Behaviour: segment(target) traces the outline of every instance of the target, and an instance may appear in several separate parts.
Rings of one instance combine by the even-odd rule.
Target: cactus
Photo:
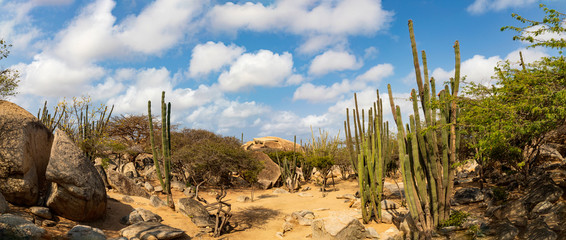
[[[345,122],[346,142],[350,157],[358,175],[362,210],[362,215],[364,223],[368,223],[373,215],[378,223],[381,219],[381,204],[383,188],[383,180],[385,172],[385,160],[389,157],[386,153],[390,145],[389,140],[389,131],[384,129],[388,128],[388,123],[383,123],[382,105],[382,101],[379,96],[379,91],[377,91],[377,100],[367,112],[367,130],[365,124],[366,122],[364,110],[361,111],[361,118],[357,100],[357,95],[354,93],[355,107],[353,111],[353,117],[355,137],[355,145],[352,139],[352,135],[350,127],[349,110],[347,108],[347,118]]]
[[[170,182],[171,177],[170,173],[171,159],[171,152],[170,129],[170,123],[171,103],[165,104],[165,90],[162,93],[161,107],[162,125],[162,153],[161,157],[163,160],[163,169],[164,173],[162,176],[161,170],[161,166],[159,162],[159,153],[155,146],[152,118],[151,111],[151,101],[148,101],[148,114],[150,133],[150,138],[152,151],[153,155],[154,165],[156,168],[156,173],[162,187],[167,196],[167,203],[170,208],[175,209],[172,197]]]
[[[56,106],[53,115],[49,114],[49,112],[47,108],[47,102],[46,100],[42,109],[40,108],[38,112],[37,117],[49,130],[49,131],[53,132],[59,123],[63,116],[66,108],[67,107],[63,105],[61,112],[58,112],[60,106]]]
[[[424,84],[422,78],[414,34],[412,21],[409,21],[409,27],[416,79],[418,87],[418,95],[414,88],[411,93],[414,115],[410,115],[410,124],[404,128],[401,117],[400,108],[394,104],[390,86],[388,86],[392,113],[397,124],[400,162],[408,208],[418,230],[422,237],[430,239],[435,228],[450,217],[449,201],[452,194],[454,175],[453,163],[455,163],[459,138],[456,124],[458,108],[456,102],[460,78],[460,57],[458,40],[454,45],[455,53],[455,76],[438,94],[438,100],[433,77],[429,80],[426,57],[426,53],[422,50],[422,57],[424,72]],[[420,99],[424,120],[424,128],[421,127],[421,118],[418,103]],[[436,115],[439,109],[441,114]]]

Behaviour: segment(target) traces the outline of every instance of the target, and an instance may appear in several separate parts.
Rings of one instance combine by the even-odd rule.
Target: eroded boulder
[[[96,169],[91,162],[63,131],[58,129],[56,130],[50,159],[46,173],[46,179],[52,182],[51,187],[46,204],[54,213],[72,220],[81,221],[96,220],[105,215],[107,200],[106,189],[103,180]]]
[[[39,198],[39,194],[44,188],[45,173],[49,160],[53,135],[39,120],[26,110],[10,102],[0,100],[0,192],[2,192],[6,200],[12,204],[29,206],[37,204]]]
[[[151,195],[144,190],[144,188],[136,184],[133,180],[118,172],[113,170],[107,170],[106,175],[107,173],[108,181],[109,185],[120,193],[131,196],[137,196],[147,198],[149,199]]]
[[[42,239],[47,233],[45,229],[39,227],[33,223],[19,216],[11,214],[4,214],[0,216],[0,239],[26,239],[31,240]]]
[[[264,168],[260,172],[258,175],[258,182],[263,189],[267,189],[273,186],[281,176],[281,170],[279,166],[266,154],[262,152],[253,152],[252,156],[264,164]]]
[[[270,149],[282,151],[303,151],[301,146],[299,144],[295,144],[291,141],[277,137],[269,136],[267,137],[254,138],[253,141],[246,142],[242,147],[246,150],[250,150],[254,151]]]
[[[363,239],[366,237],[365,228],[360,222],[360,221],[349,214],[341,214],[343,215],[338,215],[314,220],[312,224],[312,232],[313,230],[312,238],[315,239],[338,240],[346,240]]]
[[[178,210],[185,215],[191,218],[191,221],[198,227],[202,228],[207,227],[214,228],[215,224],[215,219],[210,215],[206,209],[203,204],[202,204],[196,200],[189,198],[182,198],[177,201]]]
[[[175,239],[181,237],[186,234],[182,230],[165,225],[160,223],[154,222],[139,222],[120,230],[120,235],[129,239],[133,239],[136,238],[144,240],[153,239],[167,240],[168,239]]]

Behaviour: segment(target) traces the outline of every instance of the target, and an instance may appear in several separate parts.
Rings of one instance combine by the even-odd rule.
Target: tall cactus
[[[389,85],[389,94],[392,112],[397,123],[400,161],[405,187],[405,194],[410,213],[420,234],[426,239],[430,239],[436,226],[449,218],[450,214],[449,202],[452,194],[454,175],[453,165],[456,159],[457,147],[459,139],[456,122],[458,109],[456,102],[460,78],[460,57],[458,40],[454,45],[455,53],[455,77],[450,79],[450,84],[445,86],[438,94],[438,100],[433,77],[429,80],[426,58],[426,53],[422,50],[422,57],[424,72],[424,84],[422,78],[414,34],[412,21],[409,21],[409,28],[418,92],[413,89],[411,93],[414,115],[410,115],[410,123],[406,127],[403,125],[399,106],[395,106]],[[419,98],[424,118],[424,127],[421,127],[421,116],[417,102]]]
[[[150,133],[150,138],[152,151],[153,155],[154,165],[156,168],[156,173],[162,187],[167,196],[167,203],[169,207],[174,209],[174,205],[172,197],[170,182],[171,178],[170,172],[171,160],[170,121],[171,103],[165,104],[165,90],[162,93],[161,105],[162,129],[162,154],[164,175],[162,175],[161,170],[161,166],[159,160],[159,153],[155,146],[152,118],[151,111],[151,101],[148,101],[148,113]]]
[[[373,108],[368,109],[367,124],[367,130],[365,123],[364,110],[361,111],[361,118],[357,100],[357,95],[354,93],[355,107],[353,111],[353,115],[355,142],[352,139],[352,135],[350,126],[349,109],[347,109],[347,118],[345,122],[346,142],[353,165],[356,169],[358,176],[361,200],[363,222],[368,223],[374,215],[377,222],[381,221],[381,204],[383,188],[383,180],[385,172],[385,161],[389,144],[389,131],[383,129],[388,127],[388,123],[383,123],[382,105],[382,101],[379,96],[379,91],[377,91],[377,101],[373,103]]]
[[[37,117],[49,130],[49,131],[53,132],[58,125],[64,114],[66,107],[64,104],[60,113],[59,110],[59,106],[55,106],[55,112],[52,114],[49,113],[47,106],[47,101],[45,101],[43,108],[40,108],[38,112]]]

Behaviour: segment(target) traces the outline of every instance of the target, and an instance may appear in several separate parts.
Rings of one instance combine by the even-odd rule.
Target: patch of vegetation
[[[503,187],[495,186],[497,187],[492,188],[494,200],[499,202],[501,201],[505,201],[507,198],[508,194],[507,190]]]
[[[439,227],[458,226],[461,226],[470,215],[470,214],[463,211],[454,210],[450,215],[449,219],[439,224]]]

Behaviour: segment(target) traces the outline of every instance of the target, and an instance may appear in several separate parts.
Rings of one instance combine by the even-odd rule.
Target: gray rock
[[[400,204],[397,203],[391,200],[382,200],[381,203],[381,209],[384,210],[395,209],[399,208]]]
[[[84,225],[77,225],[67,232],[67,236],[69,240],[106,240],[106,237],[103,231],[99,229]]]
[[[187,186],[183,183],[178,181],[173,181],[170,183],[171,189],[175,189],[179,191],[184,191],[184,190],[186,187]]]
[[[136,184],[133,180],[118,172],[113,170],[108,170],[107,173],[109,183],[112,188],[125,195],[136,196],[147,198],[150,199],[150,194],[146,192],[143,188]]]
[[[155,187],[154,188],[154,192],[163,192],[163,187],[159,185]]]
[[[350,200],[355,199],[355,196],[352,194],[342,194],[344,195],[340,195],[336,196],[336,199],[346,199]]]
[[[504,221],[496,223],[483,227],[481,227],[482,232],[483,232],[487,235],[493,235],[497,236],[497,239],[504,240],[511,240],[516,239],[519,233],[519,229],[512,224],[508,220],[504,220]]]
[[[120,167],[120,172],[126,176],[130,177],[131,178],[135,178],[139,177],[139,175],[135,168],[135,166],[133,162],[128,162]]]
[[[144,185],[145,189],[149,192],[153,192],[154,191],[154,187],[148,182],[145,182]]]
[[[380,236],[378,232],[372,227],[368,227],[367,229],[366,227],[366,238],[377,240],[380,239]]]
[[[402,240],[403,238],[403,233],[399,231],[396,227],[390,227],[384,232],[380,234],[380,240]]]
[[[135,224],[134,224],[120,230],[120,235],[129,239],[137,238],[142,240],[147,239],[151,239],[151,236],[161,240],[173,239],[181,237],[185,235],[184,231],[160,223],[152,222],[140,222]]]
[[[111,187],[110,186],[107,179],[106,170],[100,165],[94,165],[98,173],[103,181],[104,185],[107,189]]]
[[[297,211],[292,213],[291,216],[292,220],[293,220],[297,221],[299,225],[304,226],[311,226],[315,218],[315,216],[313,212],[308,210],[304,210],[300,211]]]
[[[389,224],[393,223],[393,215],[387,210],[383,210],[381,211],[382,217],[381,219],[383,223],[385,223]]]
[[[542,216],[542,218],[544,222],[548,227],[554,231],[561,232],[566,232],[566,203],[562,202],[557,204],[550,209],[548,214]]]
[[[251,201],[250,197],[246,196],[238,196],[236,200],[236,201],[241,202],[249,202]]]
[[[532,223],[528,225],[530,226],[528,226],[525,234],[524,239],[531,240],[554,240],[558,239],[558,235],[549,228],[544,222],[540,221],[535,221]]]
[[[313,195],[311,193],[301,192],[297,194],[299,195],[297,196],[304,197],[313,197]]]
[[[148,210],[142,208],[138,208],[134,210],[129,214],[121,218],[120,222],[125,225],[130,225],[135,224],[139,222],[160,222],[164,220],[158,215]]]
[[[0,214],[5,213],[9,210],[9,207],[8,203],[0,191]]]
[[[72,220],[81,221],[95,220],[100,218],[105,215],[107,201],[106,188],[98,172],[91,162],[66,134],[61,130],[57,128],[55,135],[51,151],[51,155],[46,172],[46,179],[52,182],[46,205],[56,214]]]
[[[0,191],[4,196],[7,201],[15,205],[21,205],[32,206],[37,204],[39,199],[40,186],[45,182],[45,173],[49,160],[49,156],[53,139],[53,134],[33,115],[24,109],[8,101],[0,100]]]
[[[153,207],[157,207],[166,206],[168,205],[162,200],[160,198],[156,196],[152,195],[150,198],[150,203]]]
[[[312,236],[313,239],[344,240],[365,239],[366,235],[364,226],[355,218],[348,214],[343,214],[341,215],[333,216],[325,218],[319,219],[314,220],[312,226],[313,235]]]
[[[282,232],[285,233],[291,231],[294,227],[295,226],[291,223],[287,221],[285,221],[282,226]]]
[[[549,178],[547,177],[542,177],[542,178],[533,183],[529,189],[528,194],[524,197],[524,201],[528,208],[531,209],[539,203],[545,201],[553,203],[555,202],[563,195],[564,191]]]
[[[29,208],[30,212],[35,215],[45,219],[51,219],[52,217],[52,215],[49,208],[45,207],[35,206]]]
[[[134,201],[134,199],[129,196],[123,196],[122,199],[123,202],[129,203],[133,203]]]
[[[267,189],[272,187],[277,181],[281,175],[281,170],[279,166],[266,154],[262,152],[253,152],[252,154],[254,158],[258,159],[260,161],[264,163],[264,167],[258,175],[258,182],[263,190]]]
[[[201,203],[196,200],[188,198],[182,198],[178,200],[177,205],[179,211],[190,218],[197,227],[208,227],[213,228],[215,225],[215,218],[210,215],[202,203]]]
[[[454,195],[453,202],[458,205],[462,204],[466,204],[478,202],[483,201],[485,196],[484,195],[480,188],[463,188],[458,190],[457,190]]]
[[[26,239],[32,240],[41,239],[46,236],[47,231],[37,226],[33,223],[19,216],[14,215],[10,214],[2,214],[0,217],[0,239]]]
[[[286,194],[290,193],[286,190],[279,188],[276,189],[272,192],[275,194]]]

